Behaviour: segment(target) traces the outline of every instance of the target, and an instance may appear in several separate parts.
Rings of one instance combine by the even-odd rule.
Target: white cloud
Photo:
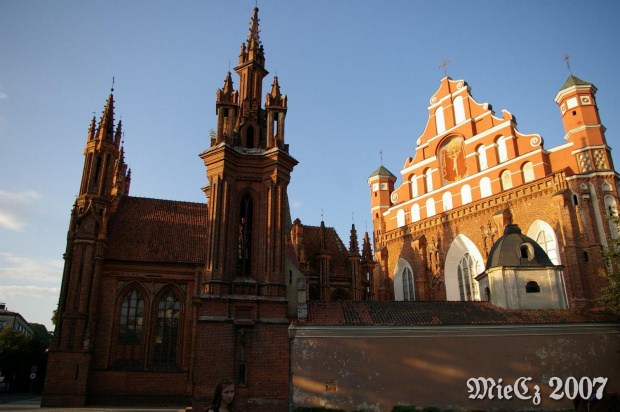
[[[0,253],[0,280],[3,284],[9,279],[31,284],[49,282],[59,283],[62,277],[63,268],[64,264],[62,259],[36,259],[28,257],[19,256],[8,253]],[[0,290],[4,290],[5,286],[0,286]]]
[[[0,190],[0,227],[15,231],[22,231],[25,226],[27,225],[29,216],[34,209],[34,201],[40,198],[40,194],[34,191],[29,191],[17,193],[12,193]]]
[[[25,298],[41,298],[45,299],[49,298],[53,298],[57,299],[59,295],[60,289],[59,287],[24,286],[23,286],[2,286],[0,289],[0,299],[4,302],[11,302]],[[9,306],[8,310],[12,310]]]
[[[5,99],[9,97],[5,94],[6,93],[1,92],[0,93],[0,99]]]

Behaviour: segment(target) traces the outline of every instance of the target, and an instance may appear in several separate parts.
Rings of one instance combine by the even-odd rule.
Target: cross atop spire
[[[565,54],[563,59],[566,63],[569,73],[569,74],[573,75],[572,74],[570,66],[570,56],[567,54]]]
[[[437,67],[439,68],[443,68],[445,76],[447,77],[447,65],[452,61],[450,60],[446,60],[446,59],[444,56],[442,59],[442,64]]]

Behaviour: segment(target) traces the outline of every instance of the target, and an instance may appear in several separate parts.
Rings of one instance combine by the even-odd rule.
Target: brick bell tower
[[[286,317],[285,244],[286,219],[288,203],[287,188],[292,170],[297,162],[290,154],[285,139],[284,123],[287,110],[287,96],[280,93],[278,78],[274,77],[271,91],[266,94],[265,109],[262,108],[262,82],[266,75],[264,50],[259,37],[258,7],[254,9],[247,41],[242,44],[238,66],[234,69],[239,76],[239,90],[234,90],[231,74],[227,73],[223,88],[216,92],[217,130],[209,148],[199,155],[205,163],[208,183],[203,189],[208,201],[207,255],[201,284],[202,294],[194,299],[197,313],[197,346],[195,368],[194,404],[199,407],[206,403],[218,379],[225,375],[235,380],[237,405],[257,402],[255,410],[284,409],[288,401],[288,321]]]
[[[597,89],[594,85],[577,77],[570,73],[568,78],[556,96],[555,101],[559,106],[565,131],[565,139],[571,146],[571,157],[565,160],[572,171],[572,176],[567,177],[568,189],[563,196],[557,197],[561,215],[566,226],[563,233],[566,240],[565,251],[568,260],[562,263],[567,267],[566,272],[572,281],[573,294],[571,304],[575,306],[585,306],[596,303],[602,287],[608,285],[600,250],[609,246],[609,239],[618,237],[617,227],[606,219],[617,213],[618,197],[618,179],[611,156],[611,149],[607,143],[604,126],[602,125],[595,96]]]
[[[98,127],[94,116],[91,122],[84,151],[85,161],[80,189],[72,211],[68,233],[64,268],[53,344],[50,349],[45,387],[41,406],[84,406],[87,400],[88,377],[94,345],[94,334],[98,317],[98,290],[107,240],[107,222],[120,196],[128,195],[131,172],[127,170],[121,145],[122,135],[121,121],[114,128],[114,101],[112,88]]]

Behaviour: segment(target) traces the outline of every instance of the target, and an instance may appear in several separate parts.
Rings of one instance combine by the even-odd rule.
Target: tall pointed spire
[[[113,141],[113,136],[114,132],[113,128],[114,124],[114,107],[113,88],[109,96],[98,127],[96,138],[101,141]]]
[[[250,22],[250,27],[247,42],[242,44],[239,59],[239,66],[250,61],[254,61],[261,66],[264,66],[265,59],[264,58],[264,52],[263,47],[260,41],[259,32],[260,32],[259,27],[258,8],[255,6],[252,18]]]
[[[352,224],[352,226],[350,236],[350,243],[349,252],[353,254],[357,254],[359,257],[359,247],[357,234],[356,229],[354,224]]]
[[[92,140],[95,138],[96,126],[96,116],[93,116],[89,129],[87,138],[87,142]]]
[[[367,261],[371,261],[373,260],[370,242],[368,232],[365,232],[364,236],[362,252],[362,256],[363,260]]]

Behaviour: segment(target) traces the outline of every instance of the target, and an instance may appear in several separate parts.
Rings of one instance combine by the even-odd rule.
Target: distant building
[[[23,318],[21,314],[14,312],[8,311],[5,303],[0,303],[0,331],[7,327],[10,327],[15,330],[27,336],[31,337],[33,334],[33,330],[27,321]]]

